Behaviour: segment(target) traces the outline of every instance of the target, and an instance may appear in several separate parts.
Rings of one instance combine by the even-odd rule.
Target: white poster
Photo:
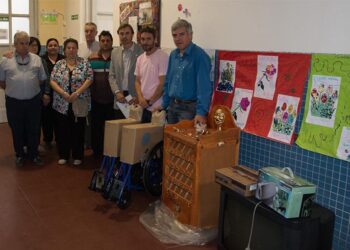
[[[350,161],[350,127],[343,127],[341,136],[337,150],[337,156],[341,159],[348,161]]]
[[[273,99],[275,91],[276,83],[278,72],[278,57],[276,56],[266,56],[258,55],[257,70],[257,75],[255,85],[254,93],[254,97],[256,97],[271,100]]]
[[[338,102],[339,92],[341,81],[341,77],[331,76],[327,76],[313,75],[312,80],[312,85],[311,96],[309,102],[309,108],[308,113],[306,118],[306,122],[309,123],[332,128],[334,125],[336,111]]]
[[[216,90],[220,92],[231,93],[233,92],[234,84],[235,80],[236,62],[237,61],[220,60],[219,65],[220,74],[219,75],[219,81]]]
[[[300,98],[298,97],[283,95],[279,94],[277,98],[276,106],[272,120],[269,133],[268,132],[268,137],[276,140],[281,142],[290,143],[295,127],[295,122],[296,124],[298,106]]]
[[[244,129],[245,126],[248,118],[251,106],[251,102],[253,93],[253,91],[249,89],[236,88],[235,91],[233,100],[231,108],[231,112],[235,120],[236,125],[242,129]]]

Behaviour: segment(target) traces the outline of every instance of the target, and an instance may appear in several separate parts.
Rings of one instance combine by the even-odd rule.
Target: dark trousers
[[[73,159],[82,160],[84,155],[84,134],[86,121],[86,117],[77,118],[74,116],[70,103],[69,108],[67,116],[56,111],[55,110],[56,122],[56,139],[59,157],[60,159],[64,159],[68,160],[71,154]]]
[[[150,123],[152,119],[152,112],[146,109],[143,109],[142,117],[141,122],[142,123]]]
[[[43,137],[43,141],[49,143],[53,141],[54,135],[54,119],[55,113],[53,109],[52,108],[52,102],[50,102],[47,106],[43,106],[42,109],[42,117],[41,117]]]
[[[116,116],[115,111],[113,107],[113,102],[108,104],[102,104],[92,100],[91,105],[91,144],[94,154],[94,155],[99,156],[97,155],[102,155],[103,151],[104,143],[104,133],[105,121],[107,120],[111,120],[116,119]]]
[[[196,102],[186,103],[177,103],[173,100],[172,99],[168,108],[167,116],[167,120],[169,124],[175,124],[182,120],[193,120],[196,114]]]
[[[23,147],[27,145],[27,155],[30,160],[38,156],[38,151],[40,128],[41,104],[41,97],[39,93],[38,95],[31,99],[27,100],[20,100],[6,96],[6,110],[9,126],[11,127],[15,152],[17,157],[24,157]]]

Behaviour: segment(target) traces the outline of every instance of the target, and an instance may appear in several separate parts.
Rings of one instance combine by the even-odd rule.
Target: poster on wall
[[[250,110],[252,100],[253,92],[252,90],[248,89],[236,88],[235,93],[231,107],[231,112],[235,120],[236,125],[242,129],[244,129],[245,126],[247,121]]]
[[[298,103],[299,105],[300,98],[291,96],[282,95],[278,95],[276,106],[268,135],[268,137],[273,139],[287,143],[291,142],[292,133],[293,133],[297,117]]]
[[[310,75],[308,88],[306,96],[304,116],[298,138],[296,142],[300,147],[308,150],[344,160],[349,161],[350,134],[349,130],[350,124],[350,104],[349,100],[350,92],[350,56],[342,55],[313,54],[312,57],[312,66]]]
[[[160,0],[135,0],[137,1],[132,1],[119,4],[120,12],[120,24],[129,23],[134,29],[136,35],[136,39],[139,44],[140,42],[140,35],[139,31],[145,26],[150,26],[154,27],[157,31],[157,42],[156,46],[160,47]]]
[[[278,61],[278,57],[276,56],[268,56],[258,55],[257,62],[258,67],[257,71],[257,75],[255,84],[254,93],[254,97],[258,97],[260,98],[272,100],[274,96],[277,77]]]
[[[341,77],[331,76],[327,76],[313,75],[312,80],[311,95],[309,99],[309,109],[307,115],[306,122],[309,123],[328,127],[333,128],[334,124],[335,116],[335,112],[337,109],[339,90],[341,81]]]
[[[294,142],[295,121],[300,109],[303,92],[310,65],[311,56],[307,54],[256,52],[241,52],[217,51],[217,65],[221,66],[216,68],[217,79],[215,82],[214,92],[212,105],[219,104],[225,105],[230,108],[235,120],[236,124],[246,132],[273,140],[289,144]],[[230,73],[223,74],[225,70]],[[275,112],[279,107],[280,111]],[[286,110],[281,110],[286,106]]]

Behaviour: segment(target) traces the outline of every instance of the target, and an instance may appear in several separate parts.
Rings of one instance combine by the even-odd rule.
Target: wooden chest
[[[183,121],[177,124],[166,126],[164,130],[164,146],[163,167],[162,200],[165,205],[173,211],[178,221],[184,224],[190,225],[201,228],[208,228],[216,226],[218,222],[220,193],[220,187],[215,181],[215,170],[224,167],[230,167],[238,163],[238,159],[240,130],[233,124],[231,128],[227,128],[220,131],[215,128],[209,128],[207,134],[196,137],[193,121]]]

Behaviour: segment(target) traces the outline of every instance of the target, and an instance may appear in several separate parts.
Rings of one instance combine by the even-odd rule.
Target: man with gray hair
[[[27,157],[37,165],[42,165],[42,161],[38,155],[39,136],[40,130],[41,102],[40,86],[46,78],[45,71],[42,64],[41,58],[37,55],[29,52],[29,36],[26,32],[20,31],[15,34],[14,39],[15,55],[10,58],[4,58],[0,63],[0,87],[5,89],[6,101],[6,109],[8,121],[12,131],[14,148],[16,153],[16,166],[22,166],[24,161],[24,152],[23,148],[26,139],[28,150]]]
[[[165,81],[162,108],[167,109],[167,115],[168,123],[173,124],[185,119],[190,120],[194,119],[195,124],[206,124],[208,112],[210,107],[211,99],[213,88],[210,78],[211,63],[209,57],[204,50],[192,42],[193,33],[191,24],[185,20],[179,19],[172,25],[171,29],[174,42],[177,48],[171,52]]]

